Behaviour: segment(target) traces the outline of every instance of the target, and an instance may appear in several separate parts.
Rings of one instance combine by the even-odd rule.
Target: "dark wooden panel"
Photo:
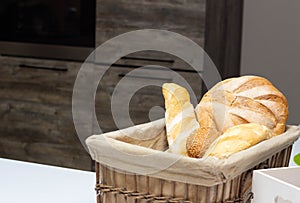
[[[72,116],[72,96],[73,88],[77,73],[82,63],[15,57],[0,57],[0,153],[0,157],[22,160],[87,170],[91,170],[91,161],[90,157],[81,144],[74,127]],[[91,126],[89,131],[93,132]]]
[[[0,139],[0,143],[1,157],[4,158],[33,162],[52,165],[79,169],[86,170],[91,170],[91,161],[88,154],[81,149],[76,149],[72,148],[68,145],[59,145],[46,143],[30,142],[30,143],[15,141],[4,139]]]
[[[130,54],[120,59],[113,64],[113,66],[120,67],[129,67],[134,68],[152,65],[156,66],[154,65],[165,67],[172,70],[182,72],[199,72],[194,69],[187,63],[183,60],[175,56],[165,53],[153,51],[141,51],[141,52]]]
[[[191,87],[193,91],[197,96],[198,101],[200,99],[201,87],[201,74],[192,72],[182,71],[173,71],[161,69],[158,67],[152,66],[154,67],[148,67],[143,69],[139,69],[133,68],[129,66],[120,67],[112,67],[107,70],[101,79],[98,90],[103,90],[111,94],[114,90],[115,87],[125,75],[127,78],[127,82],[123,82],[123,85],[129,85],[135,86],[139,84],[148,84],[152,83],[158,84],[162,84],[165,82],[170,82],[179,81],[178,77],[182,77]],[[161,91],[158,92],[155,90],[148,89],[141,92],[144,94],[152,94],[161,95]],[[98,66],[100,70],[102,66]]]
[[[131,31],[142,29],[162,29],[176,32],[185,36],[193,40],[201,46],[204,44],[205,14],[205,0],[165,0],[161,1],[119,0],[97,0],[96,44],[98,46],[115,36]],[[186,63],[177,57],[164,53],[152,51],[143,51],[125,56],[116,62],[111,69],[106,72],[99,85],[99,90],[96,97],[96,111],[101,128],[105,131],[109,131],[117,129],[111,114],[111,96],[117,84],[123,76],[136,68],[147,65],[156,65],[163,66],[178,72],[185,78],[192,87],[199,99],[201,92],[201,85],[202,81],[198,74]],[[149,121],[148,115],[150,109],[154,106],[164,106],[164,102],[160,89],[150,87],[139,90],[131,99],[129,107],[130,115],[133,122],[137,124]],[[151,77],[163,78],[162,82],[171,82],[175,79],[165,73],[158,73],[150,73]],[[136,78],[132,77],[131,80],[135,85],[142,84],[142,78]],[[129,90],[134,86],[129,83],[125,84],[124,91]],[[145,82],[153,80],[150,78],[144,78]],[[122,114],[117,119],[122,120]],[[126,97],[126,92],[122,94]],[[120,113],[124,110],[120,108]]]
[[[10,57],[0,57],[1,62],[0,71],[0,78],[1,82],[18,83],[25,83],[31,85],[39,85],[41,84],[46,87],[53,88],[59,88],[63,89],[68,88],[72,90],[75,79],[78,71],[81,66],[81,63],[60,61],[24,58]]]
[[[243,7],[243,0],[229,0],[223,1],[215,0],[207,1],[206,8],[206,17],[205,40],[205,49],[217,67],[223,79],[230,77],[239,76],[240,72],[241,43],[242,31]]]
[[[60,105],[50,105],[43,103],[30,102],[22,100],[5,99],[1,98],[0,103],[1,114],[0,115],[3,116],[7,115],[9,113],[18,113],[16,112],[29,113],[35,114],[39,115],[36,117],[42,117],[49,118],[49,122],[51,120],[55,122],[58,122],[59,120],[54,120],[54,116],[55,117],[59,116],[61,121],[62,120],[66,120],[71,118],[71,114],[70,110],[68,106]]]
[[[205,0],[173,0],[151,1],[129,0],[125,1],[121,0],[97,0],[97,11],[96,34],[96,46],[100,45],[109,39],[124,33],[141,29],[159,29],[171,31],[178,33],[191,39],[203,47],[204,43],[205,17]],[[135,65],[135,61],[131,58],[154,59],[163,59],[172,62],[160,62],[159,65],[165,65],[177,69],[192,69],[185,63],[176,57],[160,52],[144,51],[129,55],[131,59],[127,58],[118,61],[119,64]],[[144,60],[137,62],[141,65],[157,64],[158,63],[150,60]]]
[[[112,95],[116,90],[116,85],[121,85],[122,92],[115,92],[116,99],[122,100],[119,106],[115,106],[113,109],[120,113],[117,119],[120,121],[129,119],[123,114],[125,111],[129,112],[131,120],[135,124],[145,123],[149,121],[149,112],[153,107],[158,106],[164,108],[164,100],[162,95],[161,86],[164,82],[174,82],[175,78],[170,72],[162,70],[154,70],[148,69],[140,74],[131,73],[133,77],[129,77],[127,82],[120,84],[121,79],[125,76],[128,76],[129,72],[137,69],[132,68],[119,67],[111,67],[104,75],[99,85],[96,97],[96,110],[98,122],[101,128],[104,132],[115,130],[117,129],[114,119],[113,120],[111,109]],[[198,73],[182,72],[176,72],[186,80],[191,87],[197,97],[195,103],[199,102],[201,94],[201,78]],[[164,117],[163,111],[151,111],[152,118],[159,118]],[[129,97],[130,92],[135,93],[130,99],[129,107],[127,107],[123,97]],[[125,121],[125,125],[121,125],[122,128],[130,126]],[[153,81],[156,85],[155,86],[146,84],[151,84]],[[166,80],[160,80],[160,78],[168,79]],[[147,76],[145,77],[137,77],[139,76]],[[147,85],[140,89],[143,85]],[[156,81],[157,77],[159,80]]]
[[[74,129],[71,112],[66,109],[62,110],[58,109],[58,112],[55,108],[52,112],[52,109],[36,104],[31,105],[21,101],[17,102],[6,101],[5,100],[3,104],[1,99],[0,107],[0,111],[1,125],[0,132],[2,139],[8,134],[13,137],[20,140],[20,141],[24,139],[28,141],[33,140],[31,141],[38,140],[50,143],[54,143],[61,144],[67,143],[72,146],[78,143],[78,139],[76,136]],[[47,113],[44,109],[49,110]]]
[[[149,29],[149,28],[170,30],[186,36],[194,40],[201,45],[203,45],[203,41],[205,24],[205,0],[172,0],[152,1],[148,0],[144,1],[136,0],[129,0],[125,1],[121,0],[97,0],[97,20],[96,25],[97,29],[96,36],[96,44],[99,45],[109,39],[125,32],[141,29]]]
[[[55,88],[44,87],[44,86],[39,85],[35,85],[33,86],[29,84],[25,83],[4,83],[0,82],[1,91],[0,92],[0,98],[3,99],[9,99],[26,101],[46,103],[50,105],[65,105],[70,106],[72,101],[71,99],[72,93],[72,91],[59,90]]]

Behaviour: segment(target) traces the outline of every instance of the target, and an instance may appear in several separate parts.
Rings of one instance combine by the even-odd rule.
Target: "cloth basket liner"
[[[130,127],[125,129],[97,135],[90,136],[86,141],[92,159],[102,164],[131,173],[169,180],[198,185],[208,186],[208,187],[223,183],[231,179],[252,168],[277,153],[293,144],[300,137],[300,129],[296,126],[287,126],[285,133],[259,143],[247,149],[234,154],[225,159],[218,159],[214,157],[202,158],[198,159],[182,156],[168,152],[168,145],[166,136],[165,123],[165,119],[160,119],[155,121]]]

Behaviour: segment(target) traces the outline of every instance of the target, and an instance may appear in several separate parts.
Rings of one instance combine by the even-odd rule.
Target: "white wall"
[[[242,60],[241,75],[252,74],[263,76],[267,78],[279,89],[286,95],[289,103],[289,110],[290,114],[288,124],[300,124],[300,0],[245,0],[244,15],[243,41],[242,48]]]

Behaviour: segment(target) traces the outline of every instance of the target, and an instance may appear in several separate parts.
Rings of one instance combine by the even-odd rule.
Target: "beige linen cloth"
[[[223,183],[237,176],[284,149],[293,144],[300,137],[300,129],[296,126],[287,126],[286,132],[280,135],[267,140],[240,152],[234,154],[226,159],[218,159],[213,157],[196,159],[194,158],[185,157],[167,152],[168,147],[165,128],[165,121],[162,119],[156,121],[131,127],[126,129],[89,137],[86,141],[92,159],[98,162],[114,168],[138,174],[175,181],[198,185],[211,186]]]

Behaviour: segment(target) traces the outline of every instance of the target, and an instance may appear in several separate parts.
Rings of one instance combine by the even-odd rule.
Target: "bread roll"
[[[242,124],[234,126],[228,129],[220,136],[214,141],[208,149],[203,157],[213,156],[219,158],[226,158],[235,153],[246,149],[264,140],[266,140],[272,137],[271,130],[265,126],[255,123],[249,123],[247,124]]]
[[[277,135],[283,133],[285,130],[285,126],[288,116],[288,105],[285,96],[266,79],[258,76],[243,76],[241,77],[228,79],[218,83],[205,94],[196,108],[196,114],[200,125],[202,129],[190,136],[187,141],[187,147],[188,155],[192,157],[202,157],[209,146],[217,137],[225,132],[229,128],[236,125],[248,123],[256,123],[267,126],[271,130],[273,135]]]
[[[184,88],[180,86],[173,83],[165,83],[162,89],[163,95],[165,99],[165,106],[166,110],[165,114],[166,124],[167,138],[169,145],[169,151],[186,156],[187,156],[186,144],[186,140],[189,135],[200,128],[199,124],[196,119],[196,117],[193,106],[190,102],[190,97],[188,91]]]

